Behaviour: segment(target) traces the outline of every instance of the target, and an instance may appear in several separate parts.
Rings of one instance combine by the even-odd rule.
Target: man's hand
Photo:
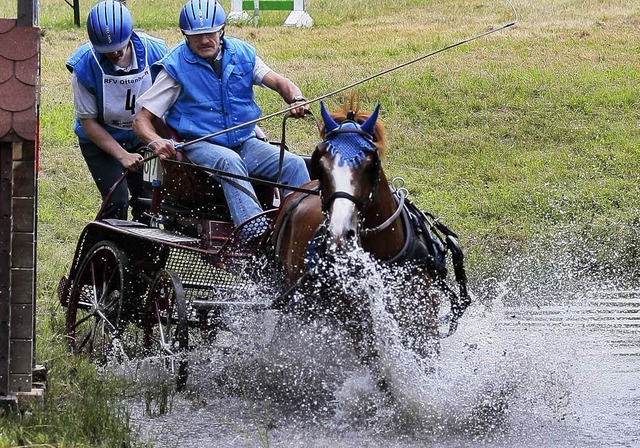
[[[163,124],[159,118],[145,108],[142,108],[137,114],[133,122],[133,129],[142,142],[148,142],[147,147],[162,159],[175,157],[176,152],[173,141],[162,137],[157,133],[156,124],[160,126]]]
[[[157,139],[157,140],[150,142],[147,147],[153,151],[160,159],[172,158],[175,156],[176,152],[173,141],[168,139]]]
[[[143,163],[143,157],[138,153],[131,153],[123,151],[121,155],[118,159],[119,161],[125,169],[132,172],[137,170],[142,167]]]
[[[306,114],[310,109],[308,104],[306,104],[306,99],[299,97],[301,98],[294,98],[294,102],[290,106],[297,106],[296,108],[291,110],[291,116],[295,118],[304,118]]]

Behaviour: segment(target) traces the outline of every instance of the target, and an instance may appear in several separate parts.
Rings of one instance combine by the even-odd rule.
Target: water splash
[[[562,251],[549,257],[513,256],[506,269],[473,285],[474,301],[454,335],[441,341],[440,356],[426,361],[404,347],[396,320],[386,311],[406,285],[391,283],[396,275],[359,254],[353,255],[362,268],[357,277],[351,272],[334,273],[344,291],[368,297],[381,364],[390,393],[381,392],[370,370],[360,365],[346,332],[324,320],[306,321],[276,314],[241,313],[233,316],[237,329],[200,351],[187,393],[176,396],[169,416],[145,417],[140,402],[132,401],[134,419],[159,446],[227,446],[260,445],[258,434],[266,432],[271,445],[280,447],[325,446],[347,447],[366,446],[496,446],[500,447],[575,446],[632,446],[640,439],[636,426],[640,393],[629,388],[640,371],[639,356],[623,361],[611,348],[628,334],[597,326],[582,318],[582,311],[602,310],[595,298],[624,285],[590,275],[571,253],[563,258]]]

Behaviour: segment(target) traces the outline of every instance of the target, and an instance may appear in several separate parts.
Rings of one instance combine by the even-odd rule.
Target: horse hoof
[[[376,382],[376,387],[381,391],[387,393],[389,392],[389,387],[387,381],[383,378],[378,378],[378,379]]]

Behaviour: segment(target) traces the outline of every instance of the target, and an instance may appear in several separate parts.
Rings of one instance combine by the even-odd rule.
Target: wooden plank
[[[34,141],[19,141],[13,143],[13,160],[17,161],[36,162],[36,150]]]
[[[35,232],[35,197],[28,197],[18,198],[14,197],[12,204],[13,219],[12,228],[12,232],[31,233]]]
[[[6,395],[9,391],[9,342],[10,326],[8,320],[8,315],[10,307],[6,306],[7,311],[3,311],[4,306],[0,306],[0,311],[4,321],[0,321],[0,395]]]
[[[12,345],[15,339],[32,341],[33,336],[33,311],[34,307],[30,304],[11,304],[11,333],[10,338],[11,343]]]
[[[12,337],[10,347],[10,368],[9,373],[10,375],[19,374],[27,374],[31,375],[32,371],[32,349],[33,347],[31,339],[13,339]],[[13,391],[17,390],[11,389]]]
[[[11,219],[4,219],[0,218],[0,300],[1,302],[5,297],[8,303],[10,292],[11,247]]]
[[[11,203],[12,191],[13,173],[11,144],[0,142],[0,219],[5,218],[9,218],[11,214]]]
[[[31,161],[13,161],[13,188],[12,193],[13,197],[34,197],[36,192],[35,187],[35,162]]]
[[[32,392],[32,375],[29,371],[29,373],[15,374],[10,374],[10,378],[9,385],[10,392],[16,393],[21,392]]]
[[[34,251],[35,247],[34,240],[34,233],[20,233],[14,232],[12,236],[11,249],[12,250],[11,257],[11,264],[12,268],[33,269],[35,268],[34,264],[35,260]]]
[[[20,141],[16,141],[12,143],[12,157],[14,161],[20,161],[25,159],[23,155],[23,148],[25,144],[24,142]]]
[[[11,269],[11,289],[12,291],[11,304],[27,304],[34,305],[35,275],[34,270],[30,269]]]

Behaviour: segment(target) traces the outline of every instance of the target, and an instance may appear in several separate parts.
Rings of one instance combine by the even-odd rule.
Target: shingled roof
[[[37,75],[39,71],[39,37],[40,29],[35,27],[18,26],[16,19],[0,19],[0,141],[35,141],[37,124]]]

